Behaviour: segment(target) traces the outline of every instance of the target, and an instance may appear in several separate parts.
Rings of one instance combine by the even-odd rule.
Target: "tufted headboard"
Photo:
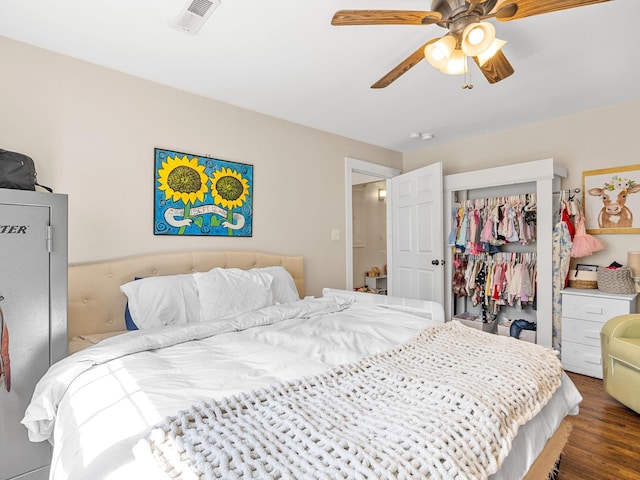
[[[304,298],[304,279],[303,256],[286,256],[255,252],[231,251],[190,251],[182,252],[153,254],[85,264],[70,265],[68,271],[69,290],[68,295],[68,333],[70,353],[84,347],[84,338],[89,335],[106,337],[125,330],[124,313],[126,297],[120,290],[121,285],[131,281],[136,277],[147,277],[155,275],[168,275],[206,271],[215,267],[249,269],[256,267],[282,266],[292,275],[301,298]]]

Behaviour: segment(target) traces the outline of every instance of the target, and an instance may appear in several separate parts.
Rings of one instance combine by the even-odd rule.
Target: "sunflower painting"
[[[155,148],[155,185],[154,234],[159,235],[232,236],[252,237],[253,166],[206,157],[203,157]]]

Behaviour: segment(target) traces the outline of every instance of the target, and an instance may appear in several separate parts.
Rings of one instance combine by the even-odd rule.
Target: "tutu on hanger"
[[[571,257],[578,258],[592,255],[593,253],[605,249],[605,244],[595,237],[586,233],[584,217],[581,213],[577,222],[575,235],[572,241],[571,253]]]

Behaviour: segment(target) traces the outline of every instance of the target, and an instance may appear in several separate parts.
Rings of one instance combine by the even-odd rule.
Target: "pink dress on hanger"
[[[574,258],[586,257],[591,255],[595,252],[605,249],[605,244],[595,237],[586,233],[584,218],[581,214],[577,222],[575,235],[572,241],[572,246],[570,256]]]

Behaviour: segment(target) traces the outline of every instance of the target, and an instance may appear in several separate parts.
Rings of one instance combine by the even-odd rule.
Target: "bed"
[[[248,252],[188,252],[144,256],[69,267],[69,350],[73,353],[53,366],[39,383],[23,420],[32,441],[48,441],[54,444],[50,479],[65,479],[272,478],[458,478],[502,480],[547,478],[555,467],[570,431],[569,415],[576,414],[581,397],[552,352],[539,346],[477,331],[456,322],[446,322],[440,304],[325,288],[322,298],[305,298],[303,258]]]

